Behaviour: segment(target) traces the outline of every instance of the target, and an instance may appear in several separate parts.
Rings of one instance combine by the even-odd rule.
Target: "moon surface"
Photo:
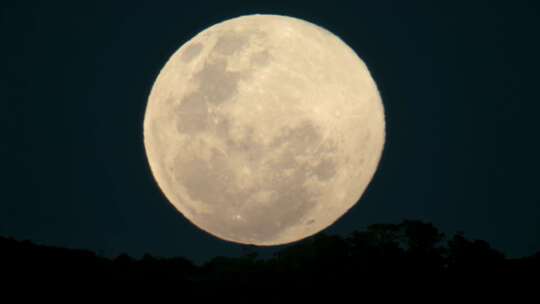
[[[144,144],[152,173],[162,191],[173,206],[196,226],[219,238],[239,243],[259,245],[274,245],[294,242],[319,232],[338,220],[359,200],[372,178],[379,164],[385,140],[384,108],[377,87],[366,66],[353,50],[334,34],[316,25],[300,19],[275,15],[249,15],[230,19],[207,28],[180,47],[169,59],[159,74],[151,90],[144,118]]]

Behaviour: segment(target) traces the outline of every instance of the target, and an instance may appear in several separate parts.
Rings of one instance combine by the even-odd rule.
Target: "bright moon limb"
[[[151,170],[159,186],[172,205],[196,226],[219,238],[240,243],[259,245],[275,245],[293,242],[317,233],[334,223],[359,200],[375,173],[382,154],[385,138],[384,108],[376,85],[363,61],[339,37],[316,25],[296,18],[273,15],[250,15],[227,20],[205,29],[183,45],[169,58],[153,85],[144,117],[144,143]]]

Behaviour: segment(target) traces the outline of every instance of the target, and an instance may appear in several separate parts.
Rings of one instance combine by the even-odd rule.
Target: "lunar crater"
[[[247,46],[250,40],[249,35],[237,32],[231,31],[223,33],[219,36],[214,48],[214,51],[218,52],[219,54],[228,56],[240,51],[243,48]]]
[[[225,234],[228,238],[238,238],[242,230],[252,230],[250,236],[241,241],[252,242],[256,240],[271,241],[291,225],[306,217],[317,204],[318,190],[307,186],[307,179],[314,176],[321,181],[327,181],[335,175],[337,170],[337,152],[336,143],[331,140],[324,141],[320,126],[310,120],[303,120],[293,126],[284,126],[266,145],[254,138],[255,127],[236,124],[243,135],[240,140],[235,140],[231,135],[230,119],[223,114],[217,116],[217,124],[212,133],[212,141],[223,142],[226,154],[216,149],[212,150],[210,160],[196,156],[189,158],[182,154],[178,154],[174,168],[184,168],[176,172],[176,181],[184,186],[190,199],[211,207],[203,208],[208,211],[218,207],[223,212],[194,214],[197,219],[209,226],[220,223],[221,227],[229,227]],[[183,127],[182,132],[197,133],[206,129],[208,112],[208,104],[194,95],[188,95],[181,104],[182,109],[198,115],[187,115],[192,119],[183,121],[190,129]],[[231,158],[228,154],[236,156],[236,162]],[[283,172],[277,176],[271,172]]]
[[[191,44],[186,47],[181,55],[181,58],[183,62],[188,63],[190,62],[200,54],[203,49],[203,45],[200,43],[195,43]]]
[[[191,81],[196,84],[196,89],[182,99],[176,109],[178,115],[177,132],[191,135],[200,133],[208,130],[210,121],[216,124],[224,119],[222,114],[209,116],[224,103],[233,101],[238,94],[238,89],[240,81],[249,79],[251,75],[256,72],[257,68],[246,69],[239,71],[233,71],[228,68],[231,59],[219,55],[232,55],[247,47],[253,38],[253,33],[243,34],[236,32],[226,32],[219,37],[212,51],[199,71],[194,74]],[[267,65],[271,59],[268,49],[250,54],[249,59],[253,66],[261,67]],[[194,58],[202,49],[202,44],[194,43],[187,47],[181,57],[185,62]]]
[[[209,224],[219,222],[225,227],[233,227],[228,233],[228,237],[237,237],[238,230],[247,229],[253,230],[252,240],[256,239],[270,241],[281,233],[289,225],[305,217],[317,203],[318,190],[307,185],[307,179],[311,176],[315,176],[323,182],[335,176],[337,163],[332,157],[336,157],[337,148],[334,143],[321,144],[323,137],[320,130],[313,122],[306,120],[293,127],[286,127],[267,145],[254,140],[254,127],[245,126],[243,140],[238,142],[230,139],[229,128],[225,126],[221,138],[215,137],[216,141],[222,140],[225,144],[227,154],[236,156],[235,160],[217,149],[212,150],[210,159],[206,160],[196,156],[188,158],[184,155],[178,155],[175,167],[184,169],[178,171],[176,180],[185,186],[190,199],[206,205],[218,206],[226,212],[200,215],[200,220]],[[273,172],[284,172],[278,178]],[[240,215],[243,219],[239,222],[235,215]],[[317,151],[316,147],[327,147]],[[299,161],[303,158],[310,161]],[[265,228],[253,228],[261,226]]]

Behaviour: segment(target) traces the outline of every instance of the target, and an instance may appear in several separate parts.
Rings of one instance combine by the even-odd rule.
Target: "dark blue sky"
[[[150,88],[161,67],[178,47],[198,32],[217,22],[244,14],[267,13],[290,15],[319,24],[341,37],[364,59],[381,91],[387,114],[387,143],[379,170],[362,201],[327,231],[345,234],[370,224],[415,219],[430,221],[447,233],[463,230],[468,237],[484,239],[511,256],[527,255],[540,250],[539,137],[540,6],[534,1],[335,1],[254,4],[250,1],[196,1],[188,6],[181,1],[116,1],[80,3],[76,1],[3,1],[0,9],[2,138],[1,149],[0,235],[32,240],[41,244],[88,249],[110,256],[125,252],[137,256],[146,252],[164,256],[185,256],[199,262],[217,255],[236,255],[242,252],[241,247],[214,238],[190,224],[164,198],[149,172],[142,140],[142,120]]]

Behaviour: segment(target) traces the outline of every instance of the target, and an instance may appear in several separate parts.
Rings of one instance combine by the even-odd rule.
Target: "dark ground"
[[[144,281],[148,282],[175,281],[175,290],[186,292],[204,290],[212,297],[212,291],[226,290],[230,293],[238,292],[245,296],[258,294],[266,291],[309,292],[310,296],[320,290],[337,291],[343,288],[353,293],[357,288],[400,286],[423,288],[431,287],[449,288],[455,284],[477,288],[480,283],[501,285],[533,278],[533,282],[540,269],[540,252],[532,256],[516,259],[506,258],[504,254],[494,249],[485,241],[468,239],[461,232],[447,238],[432,224],[419,221],[406,220],[399,224],[377,224],[369,226],[365,231],[356,231],[346,237],[320,234],[286,247],[269,258],[259,258],[252,248],[246,247],[245,254],[239,258],[216,257],[200,266],[185,258],[160,258],[147,254],[141,259],[134,259],[124,254],[112,259],[97,256],[94,252],[37,245],[27,241],[19,241],[9,238],[0,238],[0,268],[4,277],[40,282],[57,278],[70,281],[91,280],[97,282],[110,281]],[[267,296],[271,298],[278,295],[272,292]]]

